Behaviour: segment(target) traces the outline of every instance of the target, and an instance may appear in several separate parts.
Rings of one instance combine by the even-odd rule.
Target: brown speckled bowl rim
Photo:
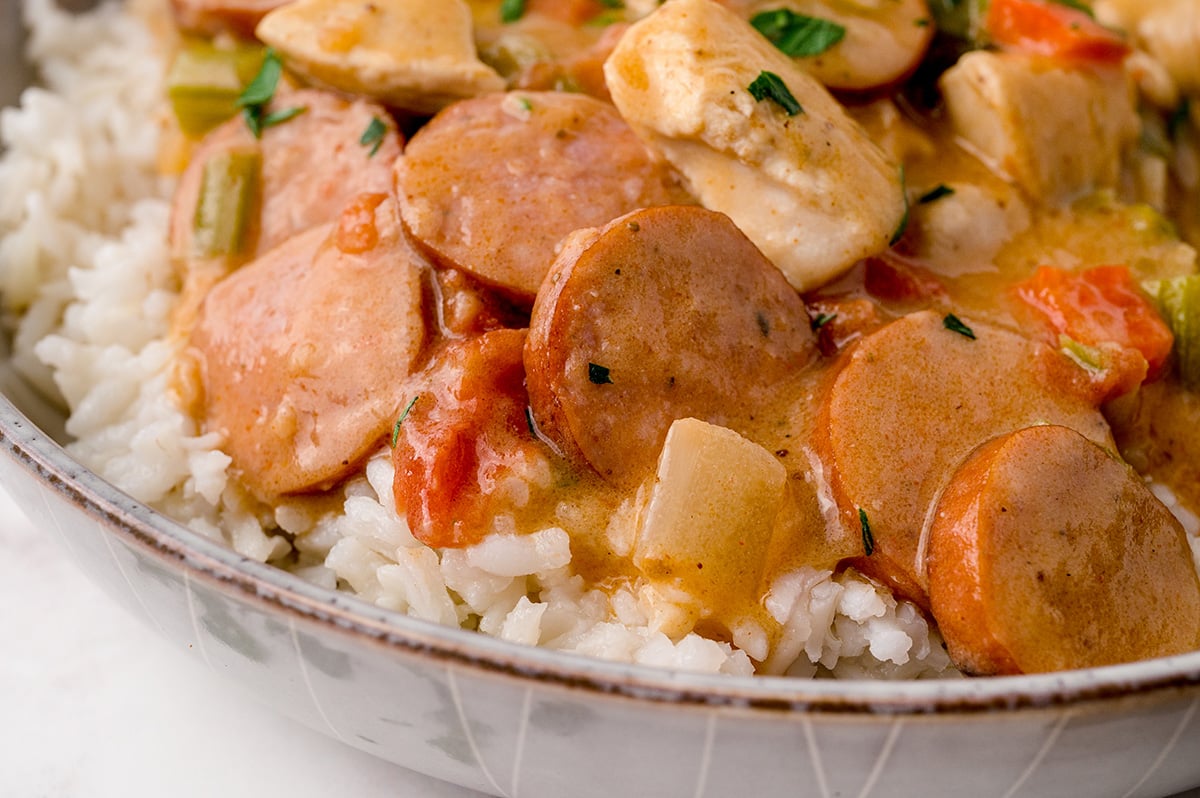
[[[528,680],[636,700],[708,707],[735,707],[777,713],[827,713],[913,715],[1001,712],[1062,707],[1175,693],[1200,686],[1200,652],[1127,664],[1050,674],[976,679],[884,681],[878,680],[815,680],[699,674],[602,660],[517,644],[452,627],[445,627],[368,604],[349,595],[321,588],[285,571],[250,560],[133,499],[75,461],[60,445],[40,430],[8,398],[0,395],[0,448],[50,490],[102,524],[112,534],[182,572],[258,608],[367,643],[429,659]]]

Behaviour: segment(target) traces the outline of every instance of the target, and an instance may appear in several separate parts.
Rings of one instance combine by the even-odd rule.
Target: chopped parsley
[[[511,23],[516,21],[523,17],[525,12],[525,0],[502,0],[499,11],[501,21],[504,23]]]
[[[391,437],[391,446],[394,450],[398,441],[401,426],[413,408],[420,396],[418,393],[410,401],[398,418],[393,427]]]
[[[810,321],[811,329],[815,332],[836,318],[837,314],[835,313],[817,313],[819,314]]]
[[[769,99],[777,104],[791,117],[804,111],[801,105],[794,97],[780,76],[772,72],[764,70],[758,76],[747,88],[751,95],[758,101]]]
[[[1081,0],[1051,0],[1052,2],[1084,13],[1089,17],[1094,19],[1094,12],[1092,8]]]
[[[800,14],[784,7],[758,13],[752,17],[751,24],[781,51],[792,57],[808,57],[822,54],[842,40],[847,32],[845,27],[829,20]]]
[[[256,138],[260,138],[264,129],[287,121],[304,112],[306,107],[294,107],[268,113],[265,109],[273,97],[282,74],[282,63],[278,55],[272,48],[267,48],[260,70],[239,96],[236,103],[242,110],[247,126]]]
[[[373,157],[379,150],[384,140],[387,131],[387,127],[383,120],[374,115],[361,135],[359,142],[362,146],[370,146],[368,157]]]
[[[976,336],[973,330],[959,319],[955,314],[951,313],[945,316],[943,320],[943,326],[948,330],[959,334],[970,339],[975,340]]]
[[[865,553],[868,557],[872,555],[875,549],[875,542],[868,518],[865,510],[860,507],[858,513],[861,529],[862,540]]]
[[[918,200],[919,204],[927,204],[955,193],[954,189],[944,184],[940,184],[924,194]]]
[[[609,368],[604,366],[589,362],[588,365],[588,377],[591,383],[599,385],[604,384],[612,384]]]

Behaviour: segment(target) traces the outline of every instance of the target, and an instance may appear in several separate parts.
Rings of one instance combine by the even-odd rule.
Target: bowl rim
[[[826,679],[708,674],[611,661],[515,643],[457,627],[444,626],[376,606],[348,594],[324,589],[284,570],[249,559],[136,500],[79,463],[60,445],[29,419],[8,397],[0,392],[0,449],[46,488],[98,520],[126,542],[240,601],[383,648],[515,678],[637,700],[708,707],[734,707],[791,715],[826,713],[905,715],[939,715],[1055,708],[1169,693],[1200,686],[1200,651],[1130,663],[1045,674],[978,678],[911,680]]]

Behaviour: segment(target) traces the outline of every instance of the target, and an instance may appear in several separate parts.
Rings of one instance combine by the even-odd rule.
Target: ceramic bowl
[[[526,798],[751,796],[755,798],[855,796],[1077,796],[1125,798],[1164,796],[1200,785],[1200,653],[1121,666],[1027,677],[893,683],[705,676],[603,662],[511,644],[390,613],[240,557],[133,500],[72,460],[49,431],[61,429],[61,418],[21,381],[0,368],[0,479],[26,512],[126,609],[180,647],[196,647],[211,668],[248,688],[279,711],[361,750],[433,776],[490,794]],[[0,77],[21,83],[15,2],[0,0]]]

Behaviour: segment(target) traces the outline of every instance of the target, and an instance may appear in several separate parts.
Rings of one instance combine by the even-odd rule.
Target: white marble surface
[[[52,537],[35,529],[0,488],[0,796],[7,798],[139,798],[146,796],[248,798],[353,796],[357,798],[476,798],[477,793],[442,783],[374,759],[271,712],[236,686],[208,670],[197,653],[176,649],[127,614],[86,578]]]

